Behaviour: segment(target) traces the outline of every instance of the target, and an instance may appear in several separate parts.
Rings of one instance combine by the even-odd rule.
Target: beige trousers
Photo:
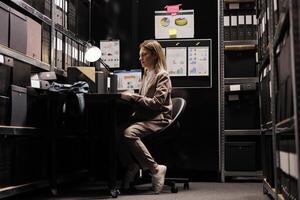
[[[152,120],[154,121],[136,122],[124,129],[123,134],[124,138],[125,148],[121,148],[121,162],[123,162],[123,164],[128,165],[135,163],[139,164],[142,169],[145,170],[149,169],[150,171],[154,170],[157,166],[158,165],[144,144],[141,139],[151,134],[158,134],[160,133],[155,133],[163,127],[167,125],[168,123],[159,120],[157,121]]]

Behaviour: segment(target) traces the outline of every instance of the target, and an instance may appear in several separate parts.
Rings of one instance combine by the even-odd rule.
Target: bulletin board
[[[162,46],[164,50],[166,57],[167,66],[168,70],[172,83],[173,87],[180,88],[212,88],[212,59],[211,39],[179,39],[177,40],[158,40]]]

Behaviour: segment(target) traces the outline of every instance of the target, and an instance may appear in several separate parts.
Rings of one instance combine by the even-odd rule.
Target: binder
[[[11,81],[12,71],[12,67],[3,63],[4,64],[0,64],[0,95],[9,96],[10,94],[10,87],[12,80]]]
[[[72,41],[72,66],[78,66],[78,43],[74,41]]]
[[[273,0],[273,9],[274,23],[276,26],[278,24],[279,16],[278,1],[279,0]]]
[[[45,5],[44,9],[44,13],[47,17],[51,18],[51,12],[52,8],[51,10],[52,4],[51,0],[45,0],[45,4],[43,5]]]
[[[279,141],[279,168],[278,172],[279,172],[278,176],[279,188],[282,194],[285,198],[286,200],[289,195],[290,191],[288,190],[290,189],[289,184],[290,186],[289,179],[289,144],[288,140],[281,137]]]
[[[63,0],[57,0],[56,2],[55,0],[55,5],[56,3],[54,10],[54,14],[52,20],[53,18],[54,23],[60,25],[62,28],[63,24]]]
[[[258,36],[257,35],[257,20],[256,15],[252,15],[253,23],[253,39],[256,40],[257,40]]]
[[[285,109],[286,111],[286,115],[285,119],[286,118],[292,117],[294,112],[293,111],[293,102],[292,85],[292,81],[290,76],[289,76],[286,81],[286,89],[285,87],[286,93],[286,105]]]
[[[56,32],[56,50],[55,48],[56,52],[56,65],[57,69],[61,69],[62,71],[63,61],[63,51],[62,47],[63,41],[63,34],[59,32]]]
[[[245,34],[245,39],[248,40],[252,40],[253,38],[253,27],[252,16],[248,11],[247,14],[245,16],[246,29]]]
[[[72,47],[71,49],[71,43],[72,43],[70,38],[66,37],[65,38],[65,46],[64,50],[65,58],[65,62],[64,67],[65,71],[66,71],[68,67],[72,65],[71,58],[72,54],[71,56]]]
[[[68,4],[67,0],[63,0],[63,24],[65,29],[68,29],[68,13],[67,15],[68,11]]]
[[[88,3],[85,1],[78,1],[78,5],[77,8],[81,8],[77,10],[77,25],[79,39],[80,38],[84,40],[88,40],[89,38],[89,27],[88,23],[89,15],[89,3]]]
[[[83,66],[84,64],[84,46],[79,44],[79,66]]]
[[[267,66],[260,75],[261,76],[260,81],[260,85],[261,103],[261,117],[262,117],[261,121],[262,125],[265,125],[272,120],[271,117],[271,96],[270,91],[271,93],[270,82],[270,73]]]
[[[12,84],[11,93],[11,120],[10,125],[13,126],[26,126],[27,108],[27,89],[25,88],[13,85]]]
[[[225,4],[224,9],[224,16],[223,21],[224,19],[224,39],[225,41],[229,41],[230,39],[230,12],[228,4]]]
[[[27,44],[27,25],[26,20],[27,22],[27,18],[26,16],[11,8],[10,17],[10,40],[9,47],[25,54],[26,54]]]
[[[69,37],[68,39],[68,51],[67,55],[68,53],[67,62],[70,67],[71,65],[72,67],[72,41]]]
[[[237,15],[234,15],[234,14],[230,16],[230,29],[231,37],[230,35],[231,40],[237,40],[238,38],[238,22]]]
[[[290,190],[290,195],[291,199],[297,199],[298,195],[297,183],[298,181],[299,176],[298,171],[299,168],[298,163],[298,157],[296,151],[296,147],[295,140],[293,139],[291,139],[287,142],[289,142],[289,165],[290,185],[289,192]]]
[[[50,58],[51,40],[51,27],[44,23],[42,23],[42,50],[41,48],[42,54],[42,58],[41,58],[43,62],[50,64]]]
[[[41,26],[39,23],[32,19],[28,17],[27,20],[27,47],[26,54],[31,57],[36,59],[41,60]]]
[[[246,28],[245,21],[245,15],[244,17],[243,12],[240,12],[239,16],[238,14],[238,39],[240,40],[244,40],[245,38],[245,32]]]
[[[76,1],[74,0],[69,0],[68,3],[68,29],[74,33],[76,33]]]
[[[49,18],[51,17],[50,12],[51,0],[22,0],[25,2],[29,5],[31,6],[43,14],[49,17]]]
[[[0,25],[1,29],[0,40],[0,44],[7,46],[8,46],[9,36],[9,7],[4,4],[1,1],[0,4]]]
[[[278,72],[278,81],[279,85],[278,98],[279,105],[278,106],[279,111],[278,112],[278,120],[283,120],[292,115],[293,111],[292,105],[292,98],[293,100],[292,93],[291,72],[290,43],[290,38],[287,32],[283,40],[280,44],[280,50],[278,53],[277,59],[278,67],[277,66]]]
[[[11,95],[7,96],[1,96],[0,94],[0,125],[9,125],[10,123],[10,98],[9,96]],[[0,178],[1,176],[1,171],[0,172]],[[4,162],[2,161],[1,161],[2,163]],[[0,165],[1,166],[1,163]],[[0,168],[1,170],[1,167]]]
[[[225,41],[229,41],[230,39],[230,16],[224,16],[224,39]]]

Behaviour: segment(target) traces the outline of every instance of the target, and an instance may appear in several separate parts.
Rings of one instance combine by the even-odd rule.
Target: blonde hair
[[[161,46],[159,42],[155,40],[151,39],[152,40],[146,40],[139,45],[139,49],[144,48],[148,50],[154,55],[157,57],[157,62],[156,60],[155,68],[156,72],[158,72],[162,70],[167,70],[166,60],[165,55]]]

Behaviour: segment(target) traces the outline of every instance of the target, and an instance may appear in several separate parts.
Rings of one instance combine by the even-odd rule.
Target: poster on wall
[[[100,43],[100,47],[102,55],[101,54],[101,59],[111,68],[119,68],[120,66],[120,44],[119,40],[101,40]],[[101,67],[103,67],[102,65],[101,63]]]
[[[187,72],[187,66],[186,47],[167,47],[166,50],[166,61],[168,72],[170,76],[185,76],[187,75],[186,70]]]
[[[209,47],[188,47],[188,76],[208,76],[209,74]]]
[[[179,38],[193,38],[194,36],[194,10],[181,10],[175,15],[171,15],[173,14],[166,12],[168,11],[155,11],[155,38],[158,39]]]

